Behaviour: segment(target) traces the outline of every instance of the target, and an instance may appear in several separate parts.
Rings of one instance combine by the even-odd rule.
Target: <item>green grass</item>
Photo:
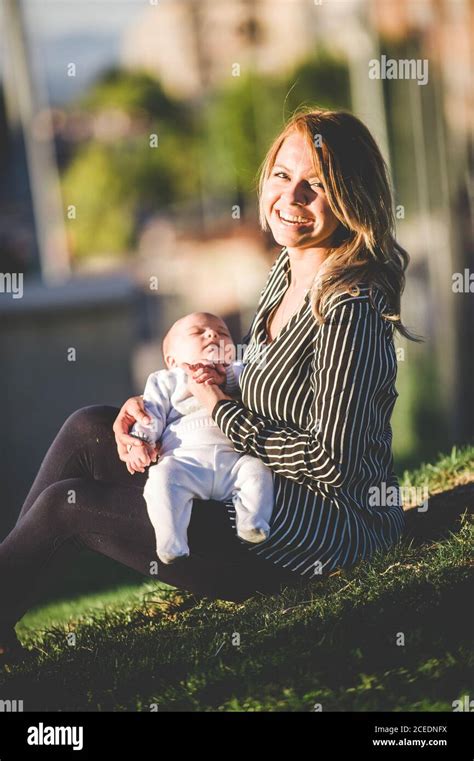
[[[410,472],[406,471],[400,480],[401,484],[416,486],[421,486],[427,483],[431,494],[448,489],[457,484],[474,482],[474,445],[460,449],[454,446],[450,454],[441,456],[435,464],[423,464],[418,468]]]
[[[422,543],[407,538],[388,553],[352,569],[309,584],[304,590],[288,589],[278,596],[257,596],[240,604],[222,601],[197,600],[190,594],[150,581],[29,610],[16,627],[25,645],[38,647],[37,656],[0,673],[0,698],[23,698],[25,710],[204,711],[334,711],[452,711],[452,701],[472,692],[469,674],[473,664],[469,610],[473,529],[467,507],[473,491],[466,487],[459,519],[441,539]],[[474,447],[452,450],[451,454],[404,476],[405,485],[428,485],[431,492],[446,492],[461,484],[474,486]]]

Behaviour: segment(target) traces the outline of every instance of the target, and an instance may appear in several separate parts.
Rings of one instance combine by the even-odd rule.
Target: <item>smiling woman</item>
[[[272,143],[260,169],[259,188],[259,213],[262,230],[270,229],[278,243],[287,246],[291,258],[292,288],[297,289],[310,283],[313,312],[317,321],[322,319],[323,300],[343,290],[354,291],[362,280],[380,287],[386,296],[390,310],[383,317],[392,321],[401,334],[414,339],[400,320],[400,299],[405,280],[404,275],[409,259],[407,252],[396,242],[394,234],[395,224],[387,168],[376,142],[365,125],[350,113],[301,108]]]
[[[126,471],[127,446],[146,446],[128,433],[135,422],[145,422],[142,397],[131,398],[121,409],[97,406],[80,409],[66,421],[48,451],[15,526],[0,546],[0,641],[11,647],[13,626],[30,605],[31,584],[64,541],[71,540],[71,547],[86,546],[166,583],[203,596],[239,601],[258,593],[278,592],[283,586],[320,579],[337,568],[348,568],[396,544],[404,529],[404,511],[398,499],[374,505],[370,494],[399,491],[393,468],[391,414],[398,395],[395,386],[397,364],[393,341],[394,328],[410,337],[400,318],[400,300],[408,256],[395,241],[392,203],[384,160],[368,129],[350,113],[308,109],[295,114],[271,146],[261,168],[259,189],[261,227],[270,230],[281,248],[267,276],[250,329],[240,343],[246,344],[240,381],[241,399],[228,398],[217,385],[206,385],[198,372],[188,375],[188,390],[209,413],[237,453],[252,455],[270,468],[274,497],[269,537],[258,544],[248,544],[237,535],[234,498],[221,502],[196,500],[189,528],[190,557],[169,566],[156,561],[155,538],[143,496],[145,475]],[[218,336],[204,335],[203,347]],[[75,496],[74,506],[67,501],[72,489]]]

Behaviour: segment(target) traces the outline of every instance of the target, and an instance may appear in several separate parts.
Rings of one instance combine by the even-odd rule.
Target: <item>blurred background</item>
[[[256,173],[270,143],[292,111],[302,103],[352,110],[373,132],[391,169],[399,240],[412,256],[403,303],[404,322],[426,339],[418,345],[397,339],[399,396],[393,421],[397,473],[472,439],[473,316],[472,179],[472,6],[468,0],[127,0],[1,0],[0,27],[0,323],[2,435],[0,538],[11,529],[46,449],[67,415],[85,404],[120,404],[133,393],[141,393],[148,373],[163,366],[159,345],[163,332],[176,317],[198,308],[217,313],[229,322],[236,343],[246,334],[268,271],[280,248],[269,235],[262,234],[257,224]],[[429,81],[420,85],[416,79],[370,79],[369,61],[381,58],[427,60]]]

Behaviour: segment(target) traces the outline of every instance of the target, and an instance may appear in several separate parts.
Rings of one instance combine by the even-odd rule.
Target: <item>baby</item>
[[[247,542],[258,543],[269,537],[269,524],[273,506],[273,481],[270,469],[254,456],[238,454],[229,439],[224,435],[207,410],[189,391],[183,363],[207,365],[208,382],[219,384],[228,395],[239,394],[239,377],[243,367],[242,362],[224,362],[222,354],[235,356],[235,349],[227,325],[216,315],[198,312],[186,315],[174,323],[163,340],[163,355],[167,368],[149,375],[143,395],[145,409],[151,421],[148,425],[136,423],[130,433],[153,445],[160,440],[159,462],[150,466],[144,492],[148,514],[155,531],[157,556],[164,563],[169,564],[189,555],[187,531],[190,522],[193,499],[225,501],[231,497],[236,511],[236,528],[238,536]],[[133,469],[140,470],[151,462],[149,456],[130,446],[127,462]]]

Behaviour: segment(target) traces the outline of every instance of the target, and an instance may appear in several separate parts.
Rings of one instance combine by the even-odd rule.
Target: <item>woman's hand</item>
[[[220,387],[208,377],[206,370],[198,363],[197,366],[186,363],[182,363],[182,367],[186,370],[188,378],[188,387],[193,396],[197,398],[208,411],[211,414],[216,402],[221,399],[235,400],[232,397],[224,393]]]
[[[159,443],[152,447],[136,437],[129,435],[129,431],[135,422],[147,424],[151,422],[149,417],[146,413],[142,396],[136,396],[128,399],[122,407],[113,425],[113,429],[117,446],[118,454],[121,461],[125,462],[130,473],[136,472],[131,470],[127,458],[129,446],[138,447],[144,456],[149,455],[152,462],[156,462],[159,450]]]

